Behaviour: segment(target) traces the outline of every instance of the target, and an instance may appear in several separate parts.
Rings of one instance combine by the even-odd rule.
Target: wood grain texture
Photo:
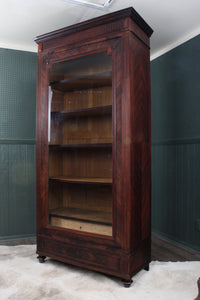
[[[68,92],[64,94],[64,109],[68,111],[72,110],[81,109],[91,109],[97,107],[107,106],[112,105],[112,86],[106,86],[104,87],[81,90],[77,90],[72,92]]]
[[[77,78],[67,79],[56,82],[51,83],[51,88],[62,92],[67,92],[77,90],[82,90],[95,87],[95,88],[100,87],[110,86],[112,82],[111,77],[111,72],[104,72],[102,73],[96,74],[79,77]]]
[[[112,148],[112,143],[88,143],[86,144],[49,144],[49,149],[74,149],[72,148],[76,149],[79,148],[77,149],[86,148]]]
[[[105,178],[105,182],[112,183],[112,148],[94,147],[96,148],[90,147],[86,148],[86,147],[77,148],[69,148],[65,151],[57,149],[57,151],[50,148],[49,155],[49,175],[52,179],[52,177],[60,176],[62,180],[69,178],[77,180],[84,181],[84,177],[86,182],[91,180],[97,178],[97,182],[102,180],[102,183]]]
[[[132,239],[132,249],[134,249],[137,240],[143,240],[149,237],[151,233],[151,113],[150,90],[150,66],[149,49],[143,46],[141,42],[131,33],[129,34],[130,56],[130,66],[131,82],[133,83],[130,88],[131,90],[131,95],[135,95],[131,102],[133,113],[131,117],[132,129],[132,135],[133,139],[131,145],[131,157],[133,166],[132,171],[132,205],[133,203],[132,212],[132,218],[136,222],[131,231]],[[139,225],[140,230],[135,229]]]
[[[61,182],[78,183],[99,184],[110,184],[112,183],[112,179],[110,178],[87,178],[81,177],[83,178],[70,177],[60,176],[56,176],[54,177],[50,177],[50,180],[60,181]]]
[[[112,224],[112,217],[111,213],[104,212],[100,211],[95,211],[83,209],[75,208],[57,208],[59,209],[54,209],[49,212],[51,216],[55,216],[59,217],[59,216],[66,219],[84,220],[92,223],[100,223],[110,225]]]
[[[61,217],[57,217],[54,216],[50,217],[50,222],[52,226],[53,226],[70,229],[79,231],[83,232],[87,232],[97,234],[112,236],[112,226],[99,223],[100,222],[96,223],[87,222],[79,220],[73,220],[69,218],[67,219]]]
[[[36,41],[41,44],[38,63],[37,146],[37,244],[37,253],[41,256],[48,256],[61,261],[108,274],[130,281],[132,276],[142,268],[147,268],[150,260],[151,223],[150,219],[151,201],[151,182],[150,87],[149,52],[149,37],[152,32],[134,10],[128,9],[121,12],[101,17],[96,22],[92,21],[42,36]],[[55,92],[55,102],[52,106],[53,111],[71,111],[71,116],[64,121],[57,113],[53,113],[51,145],[55,145],[54,149],[48,143],[48,73],[52,68],[54,64],[75,59],[101,52],[105,52],[112,57],[112,85],[102,87],[102,93],[105,97],[96,96],[100,86],[84,88],[83,93],[72,91]],[[103,231],[102,227],[107,225],[96,224],[101,229],[95,230],[90,227],[89,223],[82,220],[71,220],[64,217],[52,216],[53,225],[49,224],[48,211],[48,181],[50,194],[50,209],[57,209],[63,206],[67,209],[89,209],[94,210],[99,202],[99,209],[97,215],[102,211],[112,214],[112,227],[107,231]],[[112,105],[112,113],[93,116],[90,107]],[[61,149],[68,145],[84,145],[89,144],[93,145],[110,143],[113,147],[86,147]],[[90,112],[88,116],[78,116],[78,128],[73,115],[80,109]],[[83,224],[73,222],[86,222],[89,229],[80,230]],[[85,99],[84,105],[80,105],[81,99]],[[105,191],[101,184],[106,184]],[[62,145],[59,150],[57,145]],[[92,182],[96,184],[96,190]],[[58,196],[55,200],[58,191]]]
[[[111,114],[112,112],[112,105],[109,105],[105,106],[98,106],[87,108],[81,108],[73,110],[63,111],[64,110],[58,111],[54,111],[53,113],[59,114],[64,117],[85,116],[93,115],[97,115],[102,114],[100,115]]]

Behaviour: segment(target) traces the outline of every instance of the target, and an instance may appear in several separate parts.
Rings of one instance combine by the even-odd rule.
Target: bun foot
[[[37,259],[38,259],[40,263],[44,263],[46,258],[46,256],[42,256],[38,255]]]
[[[133,281],[131,280],[123,280],[125,279],[122,280],[124,287],[129,288],[131,285]]]
[[[149,264],[145,266],[144,269],[144,270],[149,271]]]

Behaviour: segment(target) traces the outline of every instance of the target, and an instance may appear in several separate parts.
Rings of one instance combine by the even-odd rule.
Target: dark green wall
[[[36,110],[35,106],[36,90],[36,80],[37,58],[36,54],[27,52],[4,49],[0,49],[0,240],[19,238],[35,235],[35,116]]]
[[[152,223],[153,231],[164,236],[186,245],[187,246],[200,251],[200,231],[197,230],[197,221],[200,220],[200,35],[154,60],[151,62],[152,96],[152,213],[153,219]]]

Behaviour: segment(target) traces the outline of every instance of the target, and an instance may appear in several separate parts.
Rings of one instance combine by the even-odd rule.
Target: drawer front
[[[113,254],[111,251],[107,251],[103,249],[89,248],[84,247],[79,245],[73,245],[65,243],[61,241],[57,241],[44,238],[38,238],[37,249],[38,254],[47,256],[54,259],[74,265],[103,272],[104,273],[112,274],[113,273],[108,271],[120,272],[120,256],[116,253]]]

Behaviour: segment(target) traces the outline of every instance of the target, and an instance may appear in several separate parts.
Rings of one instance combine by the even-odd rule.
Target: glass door
[[[105,52],[102,52],[54,64],[49,71],[49,185],[48,204],[49,222],[50,225],[69,229],[112,236],[112,57]]]

